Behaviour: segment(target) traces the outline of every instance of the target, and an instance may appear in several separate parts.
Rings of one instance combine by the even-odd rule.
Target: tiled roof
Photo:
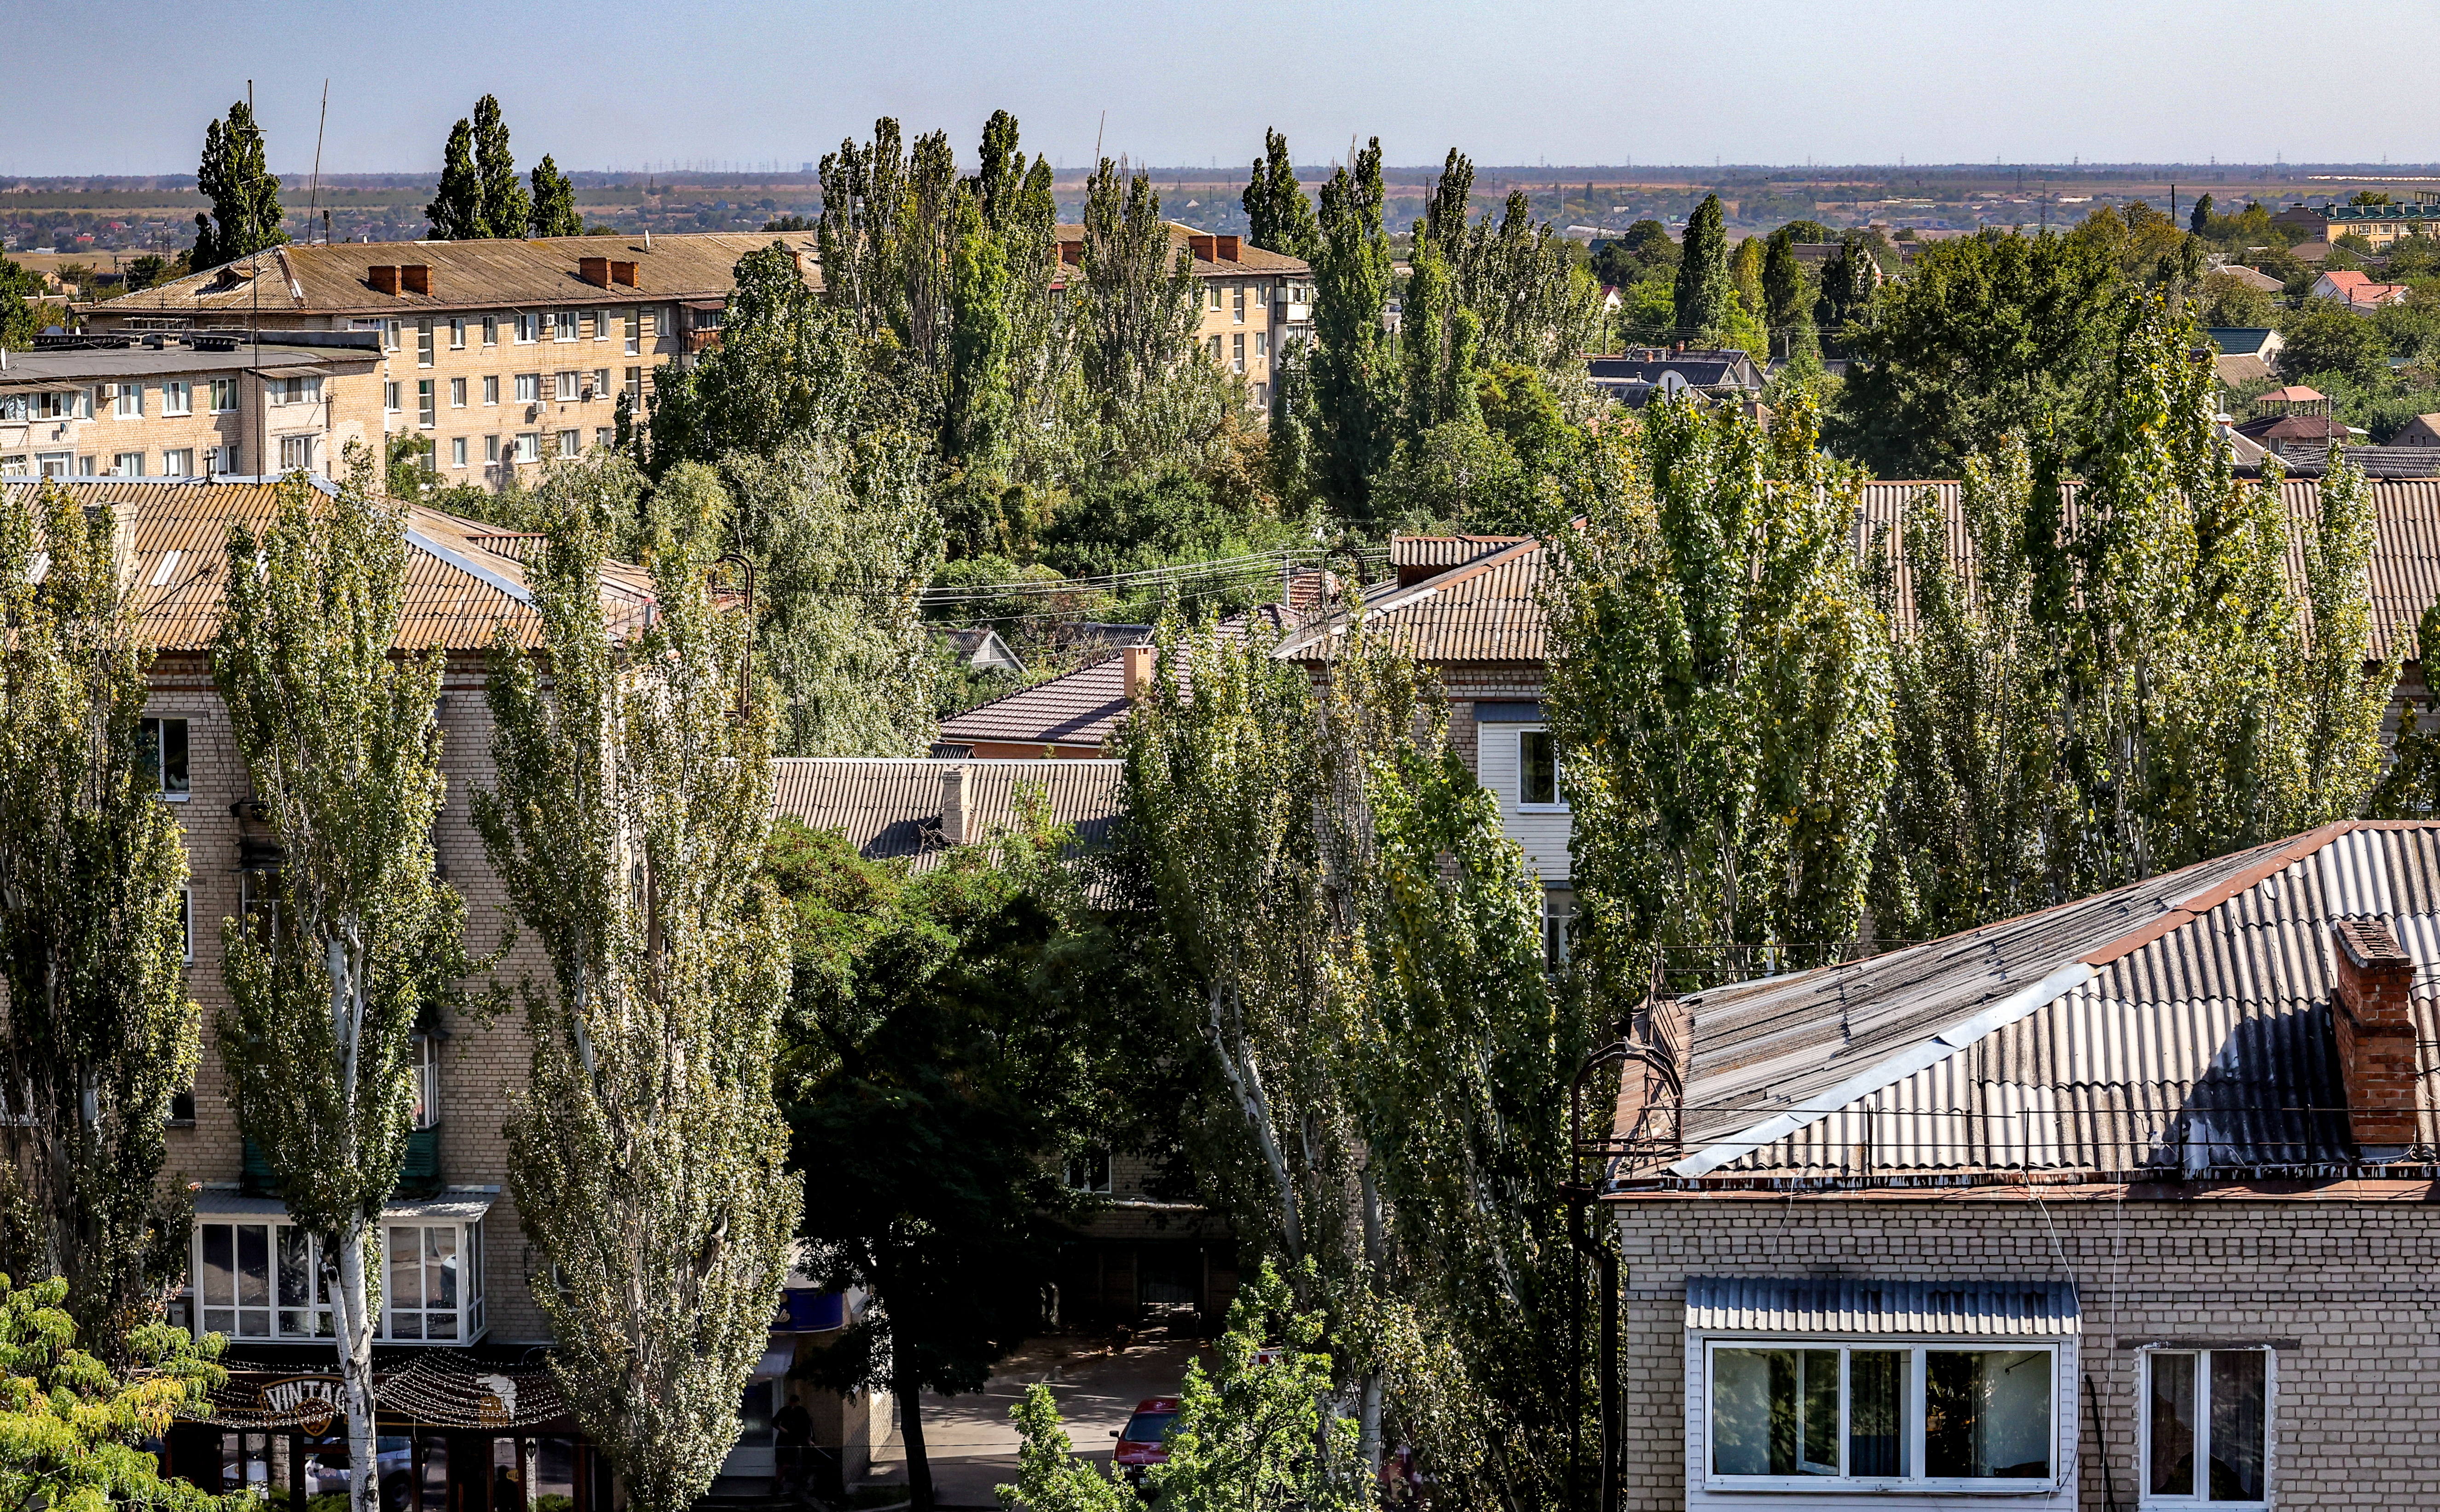
[[[837,830],[868,859],[907,861],[917,872],[938,866],[951,848],[942,835],[947,773],[962,772],[970,838],[979,841],[1015,827],[1019,786],[1041,789],[1056,823],[1075,827],[1079,844],[1088,848],[1103,844],[1119,813],[1121,760],[1100,758],[1000,760],[967,758],[798,757],[773,761],[775,809],[817,829]]]
[[[457,309],[631,304],[640,301],[725,298],[732,284],[734,265],[745,253],[780,242],[800,253],[809,282],[818,286],[817,241],[811,233],[715,233],[651,237],[602,237],[326,244],[286,247],[86,307],[97,318],[175,315],[221,320],[242,317],[259,307],[263,313],[315,312],[394,315]],[[432,294],[388,294],[372,287],[368,271],[373,265],[428,265]],[[605,258],[637,263],[637,286],[601,287],[581,277],[580,258]],[[252,279],[236,276],[259,261],[260,273]]]
[[[1125,694],[1123,657],[1112,654],[1068,674],[1040,683],[952,716],[942,721],[938,738],[944,742],[1101,746],[1129,704]]]
[[[2340,919],[2385,919],[2418,968],[2412,994],[2421,1141],[2432,1143],[2440,1031],[2432,972],[2440,964],[2440,822],[2353,822],[2227,856],[2119,890],[1859,962],[1706,991],[1678,1005],[1688,1023],[1679,1145],[1635,1163],[1625,1176],[1650,1180],[1808,1174],[1871,1179],[1891,1174],[2055,1169],[2118,1177],[2322,1171],[2357,1162],[2331,1046],[2332,925]]]
[[[1538,540],[1525,539],[1426,580],[1368,596],[1362,611],[1369,632],[1426,663],[1536,663],[1544,658],[1546,617],[1535,596],[1544,574],[1544,546]],[[1343,639],[1352,615],[1341,611],[1283,639],[1274,653],[1283,659],[1303,662],[1325,661]]]
[[[265,523],[277,514],[278,482],[246,479],[58,479],[82,505],[111,505],[122,525],[128,567],[148,637],[160,651],[199,651],[210,646],[222,612],[227,532],[234,523]],[[492,646],[494,626],[508,624],[523,646],[539,646],[542,632],[521,560],[497,547],[506,539],[495,528],[424,507],[408,509],[405,525],[409,548],[396,648],[404,650],[480,650]],[[650,581],[640,568],[614,562],[605,569],[604,604],[614,629],[640,628],[651,603]],[[12,493],[30,492],[38,483],[11,480],[4,486]]]

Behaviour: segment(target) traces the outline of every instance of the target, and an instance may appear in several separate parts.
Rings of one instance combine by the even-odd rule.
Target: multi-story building
[[[1173,249],[1190,252],[1200,293],[1202,313],[1196,337],[1212,362],[1247,380],[1254,406],[1269,414],[1274,369],[1285,343],[1309,339],[1312,332],[1313,271],[1305,260],[1252,246],[1239,236],[1208,234],[1176,222],[1169,223]],[[1074,276],[1065,271],[1082,264],[1085,229],[1080,223],[1058,226],[1060,278]]]
[[[166,333],[231,329],[268,333],[353,331],[375,337],[379,434],[413,436],[429,444],[429,466],[442,481],[497,488],[521,464],[577,454],[612,438],[617,397],[624,392],[639,415],[649,395],[648,373],[665,365],[680,364],[716,341],[736,262],[745,254],[779,241],[795,253],[809,283],[818,283],[816,242],[810,232],[290,245],[87,307],[88,323],[96,331]]]
[[[2275,223],[2318,231],[2331,242],[2345,235],[2360,236],[2377,251],[2385,250],[2402,237],[2440,234],[2440,202],[2419,197],[2417,204],[2371,205],[2328,204],[2315,210],[2300,205],[2273,218]]]
[[[373,332],[294,332],[256,344],[242,331],[192,330],[44,338],[41,347],[0,359],[0,476],[167,478],[297,471],[329,473],[350,442],[378,442],[382,433],[379,337]]]

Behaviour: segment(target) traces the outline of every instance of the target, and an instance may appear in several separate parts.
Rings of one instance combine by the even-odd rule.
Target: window
[[[27,396],[21,394],[9,395],[0,395],[0,423],[9,423],[22,422],[27,419],[29,405]]]
[[[1237,333],[1232,338],[1231,360],[1231,370],[1241,373],[1245,370],[1246,361],[1246,338],[1244,333]]]
[[[384,334],[384,347],[386,350],[397,350],[400,345],[401,324],[399,320],[384,320],[381,324]]]
[[[575,401],[579,397],[579,374],[574,371],[562,371],[553,375],[553,399],[558,401]]]
[[[400,383],[396,382],[386,382],[384,385],[384,402],[386,411],[395,413],[400,410]]]
[[[578,456],[582,452],[581,432],[574,429],[560,430],[556,436],[556,451],[559,457],[569,458]]]
[[[497,405],[500,400],[500,385],[499,379],[495,374],[482,378],[482,402],[486,405]]]
[[[461,469],[467,467],[469,460],[469,442],[467,437],[459,436],[452,439],[452,467]]]
[[[520,313],[514,317],[513,339],[516,344],[531,344],[538,340],[541,316],[531,313]]]
[[[1565,966],[1570,958],[1570,936],[1574,907],[1571,888],[1544,888],[1543,893],[1543,925],[1546,969],[1555,971]]]
[[[579,312],[575,311],[559,311],[552,313],[553,340],[563,342],[571,342],[579,339]]]
[[[419,1030],[410,1037],[410,1071],[412,1096],[410,1127],[418,1130],[435,1128],[440,1124],[439,1094],[440,1044],[438,1037]]]
[[[1267,331],[1256,331],[1254,335],[1254,354],[1259,359],[1268,358]]]
[[[139,451],[114,454],[112,471],[117,476],[139,478],[145,476],[145,454]]]
[[[310,436],[292,436],[278,438],[280,471],[284,473],[294,471],[312,471],[314,457],[314,437]]]
[[[594,431],[593,444],[597,448],[606,450],[613,444],[613,430],[609,427],[597,427]]]
[[[1558,773],[1553,738],[1547,730],[1529,729],[1518,732],[1518,804],[1521,809],[1554,809],[1563,807],[1558,781]]]
[[[497,344],[499,321],[497,316],[487,315],[481,318],[480,332],[481,345],[488,347]]]
[[[467,404],[467,381],[462,378],[453,378],[450,382],[450,407],[455,408],[464,408]]]
[[[70,475],[75,458],[72,454],[63,453],[35,454],[36,468],[39,476],[48,478],[65,477]]]
[[[1266,306],[1270,286],[1259,283],[1252,286],[1253,302],[1258,309]]]
[[[435,381],[428,379],[417,381],[419,425],[423,428],[433,428],[437,422]]]
[[[1106,1194],[1112,1190],[1109,1150],[1105,1148],[1088,1147],[1068,1158],[1066,1164],[1066,1184],[1070,1190]]]
[[[1222,306],[1223,295],[1221,287],[1215,282],[1209,288],[1209,309],[1215,311],[1220,310]]]
[[[1211,360],[1216,364],[1222,359],[1222,337],[1215,335],[1209,339],[1209,349]]]
[[[1241,284],[1234,287],[1233,291],[1232,309],[1233,324],[1242,324],[1246,323],[1247,293],[1245,286]]]
[[[1978,1483],[2051,1479],[2055,1455],[2054,1351],[2049,1347],[2008,1350],[1956,1346],[1875,1347],[1808,1342],[1746,1343],[1710,1344],[1710,1410],[1706,1414],[1708,1476],[1713,1485],[1800,1488],[1842,1481],[1913,1482],[1928,1489]]]
[[[466,345],[467,322],[463,317],[452,317],[449,322],[449,347],[454,350],[463,350]]]
[[[269,403],[277,406],[320,402],[322,380],[318,377],[289,377],[266,381],[265,389]],[[399,385],[393,382],[386,385],[386,395],[395,396]],[[394,400],[388,407],[397,408]]]
[[[115,418],[141,418],[144,413],[142,384],[137,382],[120,382],[115,389],[114,414]]]
[[[639,355],[639,319],[637,311],[632,309],[625,311],[623,320],[624,337],[624,354],[629,355]]]
[[[2263,1347],[2189,1351],[2151,1350],[2144,1352],[2143,1505],[2267,1505],[2270,1400],[2270,1352]]]
[[[180,904],[182,937],[182,959],[185,964],[193,964],[192,920],[193,916],[191,885],[181,888]],[[195,1116],[191,1111],[191,1089],[187,1094],[190,1107],[185,1117],[190,1120]]]
[[[435,331],[433,319],[426,317],[418,321],[417,362],[419,366],[429,367],[435,365]]]
[[[196,1221],[190,1265],[195,1286],[197,1332],[217,1331],[241,1339],[329,1339],[335,1331],[317,1243],[305,1229],[282,1220],[218,1220],[205,1214]],[[376,1337],[385,1342],[434,1342],[455,1345],[475,1340],[483,1330],[483,1232],[480,1218],[468,1222],[397,1221],[386,1225],[383,1314]]]
[[[88,390],[58,390],[38,392],[29,397],[30,418],[37,421],[92,418]]]
[[[606,341],[610,334],[610,313],[604,310],[596,310],[590,312],[594,339],[598,341]]]
[[[640,402],[642,382],[642,367],[632,365],[624,369],[624,388],[630,400],[631,407]]]
[[[212,412],[217,413],[234,412],[239,406],[239,380],[231,378],[210,380],[209,405]]]
[[[0,476],[31,476],[31,464],[27,454],[10,454],[0,456]]]
[[[182,380],[168,380],[162,384],[162,415],[167,416],[187,416],[192,413],[191,383]]]
[[[519,463],[531,463],[540,460],[540,433],[519,433],[515,438],[514,460]]]
[[[516,374],[513,384],[516,402],[527,403],[540,401],[541,374]]]
[[[234,444],[206,449],[206,461],[207,471],[216,475],[242,473],[242,448]]]
[[[194,475],[194,452],[191,448],[165,450],[162,455],[162,475],[166,477],[183,477]]]
[[[190,794],[188,724],[186,719],[145,718],[139,725],[139,758],[151,775],[157,794],[172,801],[184,801]]]
[[[495,435],[484,436],[484,456],[486,464],[496,464],[500,459],[500,437]]]

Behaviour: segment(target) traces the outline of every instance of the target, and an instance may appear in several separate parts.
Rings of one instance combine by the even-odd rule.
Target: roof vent
[[[960,764],[942,768],[941,835],[944,842],[954,846],[971,843],[972,817],[969,786],[970,769]]]

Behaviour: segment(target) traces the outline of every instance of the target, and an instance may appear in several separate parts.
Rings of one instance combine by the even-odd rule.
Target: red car
[[[1179,1397],[1160,1396],[1139,1401],[1123,1429],[1115,1432],[1114,1460],[1130,1481],[1139,1480],[1147,1468],[1166,1462],[1169,1453],[1165,1442],[1181,1407]]]

